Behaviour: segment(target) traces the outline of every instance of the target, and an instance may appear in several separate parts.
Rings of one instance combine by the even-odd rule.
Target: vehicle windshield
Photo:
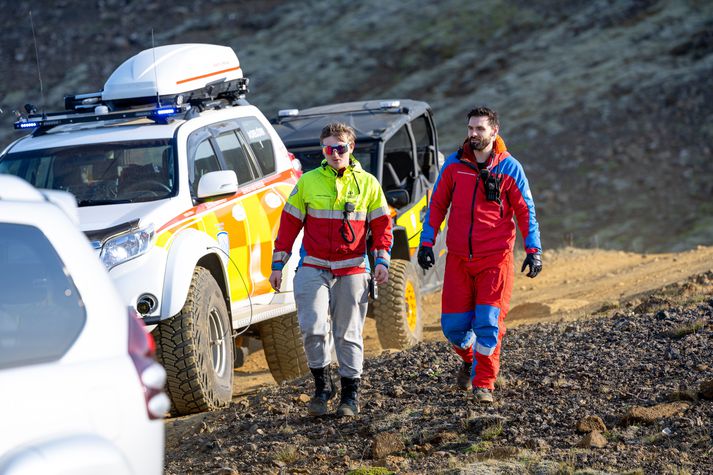
[[[0,172],[21,177],[36,187],[67,191],[75,195],[79,206],[88,206],[153,201],[176,195],[176,171],[174,153],[170,140],[144,140],[118,143],[102,143],[10,153],[0,159]]]
[[[318,144],[312,147],[289,148],[289,151],[293,153],[300,161],[304,172],[308,171],[318,167],[324,158],[321,148]],[[374,142],[365,144],[357,144],[353,154],[360,163],[363,169],[368,172],[373,174],[372,170],[374,169],[373,165],[376,161],[377,156],[378,144]]]

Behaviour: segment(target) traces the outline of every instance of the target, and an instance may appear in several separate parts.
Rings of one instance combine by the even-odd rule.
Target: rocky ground
[[[197,473],[476,473],[649,473],[704,474],[713,472],[713,271],[600,311],[585,320],[522,325],[509,331],[504,341],[501,376],[496,387],[497,403],[491,407],[476,406],[469,393],[454,389],[452,373],[458,362],[443,342],[424,343],[401,353],[388,353],[366,360],[361,415],[350,421],[331,416],[315,420],[304,415],[312,386],[306,378],[241,397],[223,411],[170,421],[167,426],[166,474]]]

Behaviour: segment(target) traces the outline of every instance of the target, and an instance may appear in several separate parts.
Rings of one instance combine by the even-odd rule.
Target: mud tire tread
[[[389,279],[386,285],[380,286],[378,298],[372,302],[372,314],[376,322],[377,333],[382,348],[405,349],[413,346],[421,340],[423,332],[423,319],[419,281],[415,266],[411,262],[406,260],[395,259],[391,261],[389,272]],[[405,295],[406,285],[410,280],[416,293],[417,319],[415,331],[411,331],[408,325]]]
[[[171,400],[171,412],[176,415],[185,415],[208,411],[227,406],[232,398],[233,370],[233,348],[232,339],[226,346],[228,354],[227,359],[231,366],[220,382],[223,387],[216,387],[214,379],[218,377],[200,368],[208,368],[213,373],[207,330],[207,316],[199,313],[206,306],[205,299],[210,298],[210,294],[216,292],[222,296],[215,300],[217,309],[223,316],[227,331],[232,331],[226,306],[220,288],[208,270],[196,266],[184,306],[177,315],[170,319],[160,322],[153,332],[156,343],[158,360],[163,364],[167,373],[166,390]],[[202,346],[201,339],[205,342]]]
[[[266,361],[273,377],[277,383],[293,380],[309,372],[306,355],[304,351],[303,343],[296,312],[291,313],[259,323],[258,328],[264,351]]]

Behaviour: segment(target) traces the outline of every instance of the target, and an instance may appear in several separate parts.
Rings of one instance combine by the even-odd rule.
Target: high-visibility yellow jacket
[[[272,270],[281,270],[289,258],[294,241],[303,227],[304,231],[302,243],[300,265],[328,269],[335,275],[346,275],[364,272],[369,268],[366,239],[368,228],[372,233],[372,249],[375,264],[389,265],[392,242],[391,219],[388,206],[380,184],[375,177],[362,169],[358,161],[352,156],[348,167],[339,173],[323,161],[321,166],[304,174],[299,180],[288,199],[282,212],[279,229],[273,252]]]

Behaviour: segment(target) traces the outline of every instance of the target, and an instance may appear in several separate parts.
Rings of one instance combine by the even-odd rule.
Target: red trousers
[[[514,276],[513,253],[509,251],[504,253],[469,259],[447,254],[442,297],[442,308],[441,325],[444,335],[464,361],[473,364],[471,373],[473,386],[487,388],[492,390],[499,371],[499,360],[501,343],[505,330],[504,321],[509,308]]]

